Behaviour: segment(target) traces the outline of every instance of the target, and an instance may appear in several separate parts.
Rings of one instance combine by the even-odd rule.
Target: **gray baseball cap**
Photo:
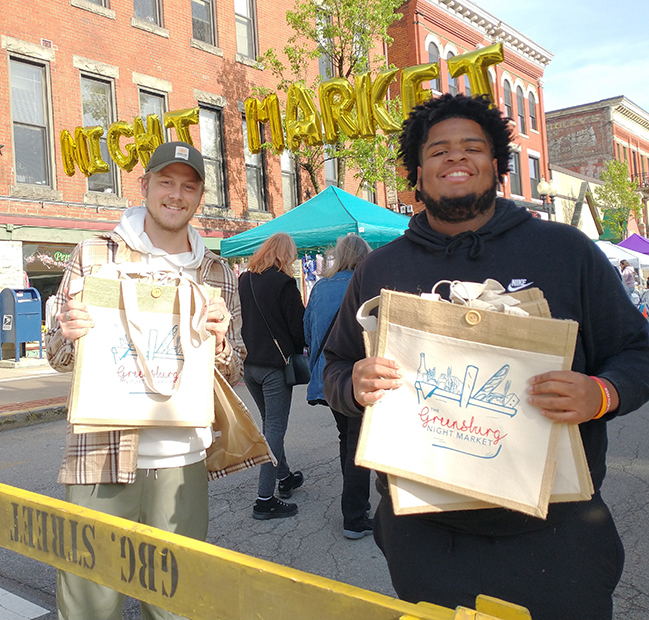
[[[191,166],[197,173],[203,182],[205,177],[204,161],[202,155],[196,148],[185,142],[167,142],[158,146],[151,157],[146,168],[146,172],[156,173],[172,163],[181,163]]]

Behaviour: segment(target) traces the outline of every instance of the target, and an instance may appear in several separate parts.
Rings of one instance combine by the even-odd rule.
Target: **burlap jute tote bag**
[[[526,403],[526,390],[530,376],[554,369],[570,369],[577,332],[577,323],[530,316],[514,316],[424,299],[414,295],[383,290],[380,298],[376,355],[399,360],[405,373],[402,387],[389,393],[377,404],[366,409],[356,460],[357,464],[425,484],[469,498],[542,517],[546,515],[553,484],[557,459],[559,428]]]
[[[215,432],[214,441],[207,451],[207,466],[212,475],[219,477],[250,467],[268,462],[277,463],[264,437],[257,427],[253,418],[246,406],[226,380],[215,369],[214,378],[214,390],[215,400],[214,404],[215,418],[214,426]]]

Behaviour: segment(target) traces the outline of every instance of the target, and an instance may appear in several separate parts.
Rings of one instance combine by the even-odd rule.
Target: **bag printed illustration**
[[[366,409],[356,459],[357,464],[477,500],[517,510],[540,517],[546,516],[555,473],[559,427],[527,403],[526,394],[529,378],[537,374],[569,367],[576,337],[576,323],[478,310],[386,290],[381,292],[379,313],[377,355],[400,361],[404,375],[402,387],[387,393],[378,403]]]
[[[83,298],[96,325],[77,344],[69,419],[77,432],[90,432],[95,425],[97,430],[154,426],[197,427],[211,426],[214,416],[213,382],[215,339],[205,328],[206,315],[201,310],[208,302],[207,290],[188,278],[180,278],[180,286],[164,286],[134,281],[129,278],[114,279],[87,275],[83,284]],[[211,295],[219,295],[219,290],[211,289]]]

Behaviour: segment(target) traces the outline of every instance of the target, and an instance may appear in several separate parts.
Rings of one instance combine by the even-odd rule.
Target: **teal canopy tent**
[[[268,222],[222,241],[221,246],[221,255],[225,257],[248,256],[254,253],[266,239],[278,232],[288,233],[294,240],[301,255],[323,249],[335,244],[338,238],[349,233],[357,234],[368,242],[373,249],[387,243],[403,233],[408,226],[409,218],[359,198],[336,187],[331,186],[296,208]]]

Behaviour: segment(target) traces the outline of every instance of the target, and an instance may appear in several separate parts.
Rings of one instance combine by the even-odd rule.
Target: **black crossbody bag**
[[[253,298],[256,305],[272,339],[280,353],[285,363],[285,374],[287,384],[291,386],[309,383],[310,379],[309,361],[308,357],[301,353],[293,354],[287,358],[284,354],[267,321],[259,305],[256,297],[252,280],[252,272],[250,275],[250,286]]]

